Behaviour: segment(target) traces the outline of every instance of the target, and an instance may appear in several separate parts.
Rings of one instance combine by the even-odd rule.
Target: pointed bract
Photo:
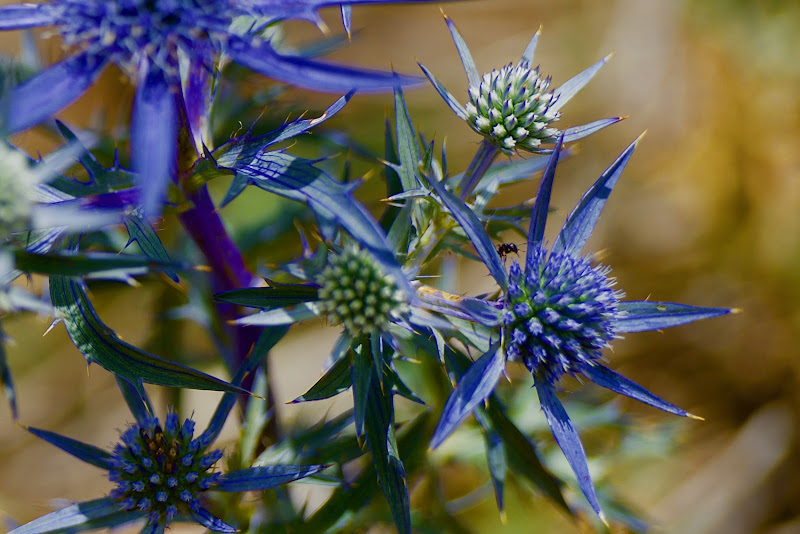
[[[551,108],[552,111],[557,112],[594,77],[603,65],[611,58],[610,54],[563,84],[559,88],[554,91],[554,102]]]
[[[424,66],[420,66],[434,87],[452,110],[487,141],[507,155],[522,151],[537,153],[550,153],[543,145],[556,143],[561,132],[552,125],[560,119],[560,109],[593,77],[609,57],[604,59],[568,81],[558,89],[550,90],[551,77],[540,75],[539,67],[534,68],[532,64],[541,29],[535,34],[526,47],[519,61],[480,76],[465,42],[450,19],[444,16],[467,75],[469,100],[463,107],[456,99]],[[617,122],[620,118],[610,118],[566,129],[563,142],[570,142],[585,137]]]
[[[535,385],[542,409],[556,442],[564,454],[578,481],[579,487],[586,497],[595,513],[602,518],[603,516],[594,486],[589,472],[586,454],[578,433],[560,401],[557,397],[553,388],[545,381],[538,381]]]
[[[46,430],[39,429],[32,427],[26,427],[29,432],[43,440],[57,447],[78,459],[95,466],[107,470],[113,468],[113,456],[109,453],[92,445],[87,444]]]
[[[495,344],[484,354],[470,366],[448,398],[430,443],[431,448],[436,448],[450,435],[466,416],[492,393],[505,367],[505,357],[499,345]]]
[[[94,500],[75,504],[38,518],[9,532],[8,534],[42,534],[59,531],[71,531],[92,520],[113,514],[122,510],[121,504],[110,498],[102,498]]]
[[[737,313],[737,309],[700,307],[668,302],[646,301],[627,301],[620,303],[619,309],[622,313],[614,322],[614,328],[616,332],[625,333],[658,330],[688,323],[703,319],[717,317],[732,313]]]
[[[58,19],[58,12],[52,5],[22,4],[12,4],[0,7],[0,30],[16,30],[50,25],[55,24]]]
[[[348,66],[318,61],[302,57],[285,55],[279,53],[266,43],[258,47],[254,47],[247,41],[232,39],[227,51],[236,62],[252,70],[293,85],[319,91],[343,93],[355,89],[366,92],[381,91],[399,86],[420,84],[423,80],[416,77],[395,75],[394,73],[372,70],[352,68]]]
[[[315,474],[325,469],[325,465],[309,465],[303,466],[282,465],[264,466],[253,467],[232,472],[221,476],[214,490],[228,492],[259,491],[268,489]]]
[[[473,59],[468,47],[455,26],[449,18],[445,14],[444,18],[455,44],[470,86],[479,84],[479,75]]]
[[[627,148],[584,195],[578,204],[568,217],[561,231],[553,243],[552,251],[575,255],[579,253],[589,238],[599,218],[611,192],[633,154],[633,152],[641,138],[641,136]]]
[[[595,365],[593,366],[586,366],[583,371],[584,375],[596,384],[615,392],[621,394],[672,414],[685,417],[689,413],[677,407],[652,394],[641,386],[608,368],[602,365]]]
[[[0,100],[0,115],[4,121],[3,127],[8,134],[22,131],[45,120],[77,99],[97,78],[105,65],[105,59],[87,53],[83,53],[64,60],[48,68],[21,84],[11,89],[5,97]]]
[[[227,534],[237,533],[240,530],[226,523],[212,514],[207,510],[201,506],[199,506],[191,510],[191,517],[197,522],[210,530]]]
[[[530,222],[527,237],[527,241],[529,245],[527,251],[526,265],[531,263],[536,249],[536,245],[540,245],[543,241],[550,201],[550,197],[554,180],[556,167],[559,159],[561,147],[563,142],[563,133],[555,146],[543,173],[534,204],[531,211]]]
[[[141,192],[141,202],[145,216],[159,215],[168,183],[174,179],[177,168],[177,144],[178,120],[174,90],[167,81],[163,72],[153,67],[146,75],[139,83],[134,103],[131,130],[131,146],[134,169],[137,173]]]

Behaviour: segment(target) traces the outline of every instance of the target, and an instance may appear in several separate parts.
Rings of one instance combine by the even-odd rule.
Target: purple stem
[[[187,106],[181,93],[175,95],[179,102],[180,118],[178,146],[178,175],[175,180],[193,206],[179,215],[181,224],[200,250],[208,263],[214,293],[250,286],[254,277],[247,268],[240,251],[228,234],[211,199],[206,186],[195,189],[181,187],[185,182],[180,178],[189,175],[192,167],[199,157],[192,130],[187,117]],[[260,333],[260,329],[230,324],[244,313],[240,307],[228,303],[216,302],[215,307],[222,328],[229,340],[230,350],[224,355],[230,374],[234,375],[253,347]],[[278,436],[277,423],[274,416],[265,430],[266,437],[274,439]],[[254,374],[245,377],[242,387],[248,390],[252,389]],[[270,386],[267,399],[268,411],[275,405]],[[239,398],[242,407],[246,406],[249,397]],[[267,359],[262,365],[268,379]]]

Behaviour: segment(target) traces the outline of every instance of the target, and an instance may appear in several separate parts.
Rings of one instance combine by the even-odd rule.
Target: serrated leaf
[[[396,169],[396,165],[385,165],[384,170],[386,185],[386,197],[390,198],[394,195],[402,193],[404,189],[399,175]],[[391,124],[387,117],[385,121],[384,136],[384,144],[385,146],[384,161],[396,164],[399,161],[396,153]],[[379,221],[384,231],[390,234],[394,223],[397,219],[400,209],[398,206],[387,205]],[[396,243],[390,239],[390,242],[396,245]]]
[[[417,175],[417,169],[421,159],[419,147],[416,136],[406,104],[402,90],[398,87],[394,92],[397,151],[397,157],[400,165],[397,169],[402,184],[403,190],[407,191],[420,187],[420,182]]]
[[[374,498],[378,490],[378,483],[374,466],[371,462],[351,484],[343,485],[336,489],[326,503],[317,510],[313,515],[303,522],[300,532],[307,534],[318,534],[322,532],[340,532],[354,531],[347,528],[348,524],[347,518],[354,512],[363,509],[370,500]],[[427,411],[416,417],[413,421],[402,426],[398,432],[398,448],[406,453],[408,458],[423,458],[427,441],[428,425],[431,414]]]
[[[60,121],[56,121],[56,125],[64,138],[72,145],[79,147],[77,158],[80,163],[86,170],[90,178],[89,182],[81,182],[61,176],[50,182],[55,188],[74,197],[84,197],[90,195],[97,195],[112,192],[116,190],[129,188],[135,186],[135,174],[120,167],[117,160],[113,168],[108,169],[101,165],[73,132]]]
[[[142,216],[141,208],[137,208],[123,218],[129,235],[128,246],[131,242],[135,241],[146,255],[150,258],[162,264],[167,265],[171,263],[170,259],[162,243],[151,224]],[[176,270],[169,268],[165,268],[164,273],[177,283],[179,280]]]
[[[128,380],[132,384],[141,389],[142,382],[166,386],[194,389],[224,391],[247,394],[246,390],[186,366],[155,356],[124,342],[107,326],[98,317],[87,295],[82,281],[63,276],[50,276],[50,289],[51,299],[59,317],[64,323],[70,338],[89,363],[95,362],[105,369]]]
[[[401,396],[411,401],[424,406],[425,402],[421,399],[405,384],[397,373],[395,369],[392,368],[389,362],[386,362],[383,367],[383,371],[386,375],[385,383],[391,384],[392,392]]]
[[[387,274],[393,274],[397,282],[407,294],[413,295],[410,284],[396,260],[382,229],[367,210],[353,198],[351,188],[337,182],[321,170],[315,167],[312,161],[290,155],[284,152],[260,152],[249,158],[241,159],[225,154],[219,158],[218,163],[234,170],[237,174],[223,204],[233,199],[232,191],[241,192],[246,184],[251,184],[264,190],[296,201],[308,203],[317,215],[334,220],[357,240],[361,247],[369,251]]]

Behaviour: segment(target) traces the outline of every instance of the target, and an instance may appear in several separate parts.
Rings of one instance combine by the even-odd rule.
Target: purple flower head
[[[124,70],[138,84],[131,121],[131,145],[133,166],[142,184],[141,202],[147,215],[159,213],[168,181],[175,179],[177,168],[177,137],[180,128],[198,129],[207,117],[212,76],[221,54],[257,72],[293,85],[330,92],[346,92],[352,89],[378,90],[416,82],[416,78],[322,62],[277,50],[262,31],[267,21],[290,18],[309,19],[318,7],[332,3],[312,0],[285,3],[227,0],[51,0],[41,4],[12,4],[0,7],[0,31],[48,26],[59,34],[70,51],[68,57],[10,90],[0,101],[0,131],[9,134],[24,130],[48,118],[75,100],[93,84],[106,65],[114,63]],[[234,19],[252,16],[253,26],[244,35],[232,26]]]
[[[211,531],[227,533],[237,532],[236,528],[211,513],[205,495],[207,491],[229,492],[260,491],[306,477],[325,469],[325,465],[267,465],[220,473],[212,469],[224,456],[221,450],[211,448],[236,401],[235,393],[224,395],[206,430],[195,438],[193,420],[187,419],[181,424],[176,413],[168,412],[163,424],[149,412],[151,403],[147,396],[124,379],[118,379],[118,384],[136,420],[122,434],[112,452],[49,431],[28,427],[31,433],[85,462],[108,471],[108,479],[116,485],[107,497],[79,503],[43,516],[13,530],[13,534],[41,534],[66,531],[75,532],[97,528],[98,523],[111,527],[141,520],[146,522],[142,532],[163,532],[176,517],[190,518]],[[237,384],[258,365],[260,359],[254,358],[241,367],[233,381]]]
[[[220,475],[210,470],[223,454],[218,450],[206,451],[202,449],[186,455],[186,450],[191,450],[192,434],[190,428],[193,423],[188,418],[182,426],[177,425],[177,414],[169,413],[166,418],[165,425],[161,426],[158,419],[149,419],[143,424],[134,424],[125,431],[121,439],[124,446],[115,447],[108,478],[118,486],[109,494],[127,510],[138,509],[149,513],[155,522],[166,521],[170,515],[176,515],[171,509],[190,516],[191,507],[200,505],[199,494],[215,485]]]
[[[518,269],[511,269],[509,275],[509,289],[506,299],[506,311],[514,317],[504,322],[505,353],[517,355],[534,375],[554,384],[565,374],[579,375],[585,367],[599,363],[602,357],[601,351],[614,337],[614,320],[619,317],[618,302],[621,294],[612,289],[613,281],[607,277],[608,269],[592,267],[588,259],[564,254],[552,254],[543,265],[534,260],[540,254],[535,254],[533,262],[527,265],[525,275]]]
[[[629,146],[583,196],[568,218],[549,250],[544,246],[544,232],[556,167],[565,133],[556,141],[531,212],[524,269],[515,261],[507,273],[502,267],[502,262],[479,220],[463,216],[459,221],[504,293],[500,343],[495,344],[464,373],[447,402],[431,443],[433,447],[438,446],[470,412],[492,393],[507,360],[521,360],[532,373],[541,406],[555,439],[576,475],[580,488],[599,517],[605,521],[589,471],[586,454],[577,431],[556,394],[557,383],[565,375],[580,376],[610,390],[679,416],[692,416],[603,365],[602,351],[617,334],[660,329],[735,312],[728,308],[704,308],[666,302],[640,301],[621,301],[623,293],[614,290],[608,267],[594,266],[581,252],[590,236],[612,190],[632,155],[638,140]],[[467,206],[453,195],[438,188],[443,201],[454,214],[463,213]]]

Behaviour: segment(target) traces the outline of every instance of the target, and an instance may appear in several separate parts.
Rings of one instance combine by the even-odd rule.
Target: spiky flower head
[[[601,358],[601,352],[614,337],[613,321],[620,316],[617,305],[622,294],[612,288],[614,280],[608,277],[609,268],[600,266],[593,267],[587,258],[558,252],[547,255],[547,250],[539,245],[524,273],[518,263],[514,262],[509,271],[509,284],[503,316],[504,330],[504,348],[509,359],[522,361],[535,376],[554,384],[565,374],[578,375],[588,366],[595,365]]]
[[[235,12],[229,0],[114,0],[62,0],[51,3],[58,13],[59,24],[58,29],[66,45],[93,54],[98,54],[119,64],[134,73],[145,58],[166,72],[177,73],[177,48],[187,49],[194,58],[203,58],[210,63],[216,53],[216,49],[226,36],[226,30]]]
[[[131,426],[121,435],[121,442],[115,446],[109,480],[118,485],[110,494],[127,510],[137,510],[147,513],[152,524],[170,522],[177,514],[190,515],[202,508],[198,496],[218,483],[220,474],[210,470],[222,456],[222,451],[216,449],[206,453],[207,443],[193,438],[194,422],[187,418],[181,426],[175,412],[166,415],[164,427],[156,417]]]
[[[30,214],[33,201],[32,190],[36,183],[29,168],[26,156],[4,144],[0,142],[0,236],[6,236],[14,232],[18,232],[26,229],[30,220]]]
[[[409,308],[405,294],[398,286],[393,276],[385,274],[373,257],[356,246],[350,246],[337,253],[329,254],[328,264],[317,277],[317,282],[321,287],[318,294],[322,310],[333,324],[342,324],[350,335],[360,335],[386,329],[391,321],[401,317],[408,312]]]
[[[514,150],[534,151],[543,143],[555,143],[559,133],[558,129],[547,126],[560,118],[560,113],[550,109],[555,100],[553,92],[548,91],[550,84],[550,76],[544,78],[540,76],[538,67],[531,69],[527,61],[522,60],[515,65],[510,64],[499,70],[484,74],[479,83],[470,85],[469,90],[470,101],[465,105],[467,122],[472,128],[504,152],[509,154]]]

